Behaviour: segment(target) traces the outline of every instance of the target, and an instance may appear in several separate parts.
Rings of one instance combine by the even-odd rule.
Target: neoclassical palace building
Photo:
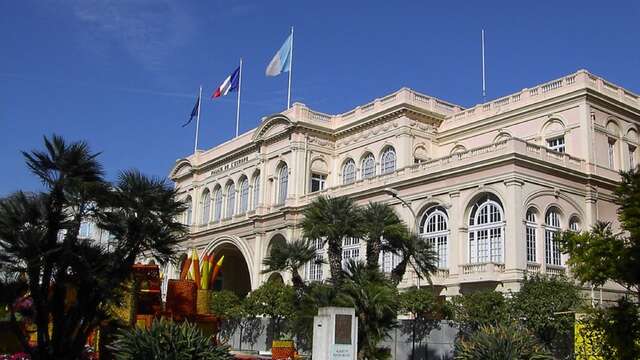
[[[503,291],[516,290],[526,273],[566,274],[566,256],[559,251],[557,236],[564,229],[587,229],[598,220],[618,221],[612,191],[620,180],[618,172],[635,166],[639,142],[640,96],[583,70],[467,109],[405,88],[338,115],[321,113],[297,102],[284,112],[265,117],[256,128],[232,140],[177,161],[170,174],[182,198],[190,204],[183,221],[191,227],[184,249],[197,248],[200,254],[225,255],[220,287],[244,294],[273,276],[281,276],[287,282],[287,274],[262,274],[262,261],[275,241],[290,241],[302,236],[300,226],[302,209],[319,195],[353,197],[360,205],[372,201],[391,204],[402,218],[437,249],[439,270],[431,279],[447,297],[482,287]],[[320,281],[328,276],[328,265],[307,264],[303,272],[307,281]],[[364,243],[349,239],[344,243],[343,258],[363,258]],[[391,254],[382,254],[380,264],[388,272],[398,260]],[[400,286],[405,287],[419,283],[416,274],[408,272]],[[323,247],[317,246],[318,257],[326,256]],[[619,290],[611,286],[605,293],[609,296]]]

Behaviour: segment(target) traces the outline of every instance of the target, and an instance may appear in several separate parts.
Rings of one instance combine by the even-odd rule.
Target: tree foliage
[[[574,276],[583,283],[590,283],[597,286],[602,286],[608,281],[615,282],[628,289],[635,297],[635,303],[640,300],[640,172],[638,168],[628,172],[621,172],[622,183],[615,190],[615,202],[619,206],[618,215],[621,229],[621,233],[614,232],[611,223],[599,222],[586,232],[576,233],[571,231],[563,233],[561,244],[563,251],[569,254],[569,265]],[[604,342],[598,347],[607,353],[614,353],[620,356],[630,351],[637,351],[637,339],[630,342],[629,337],[638,334],[632,330],[640,328],[640,313],[637,306],[631,306],[632,302],[624,298],[610,309],[595,309],[583,321],[588,329],[607,335],[600,337]]]
[[[383,248],[383,239],[392,243],[400,243],[407,233],[407,227],[398,216],[394,209],[390,205],[376,202],[371,202],[361,209],[361,213],[363,236],[366,242],[366,262],[369,267],[377,267],[380,254]]]
[[[636,320],[640,311],[640,306],[626,298],[622,298],[617,301],[616,306],[604,308],[595,308],[589,309],[585,315],[580,321],[581,325],[580,333],[582,341],[580,345],[575,352],[592,355],[596,354],[601,357],[607,359],[640,359],[640,322]]]
[[[449,307],[447,303],[439,301],[435,295],[433,289],[429,287],[417,288],[419,287],[412,287],[399,294],[399,298],[400,312],[411,316],[411,320],[403,324],[402,328],[402,332],[410,336],[412,343],[412,352],[415,357],[415,343],[427,338],[433,329],[439,329],[441,320],[450,316],[449,311]]]
[[[102,321],[109,318],[109,308],[121,301],[124,281],[129,278],[134,260],[143,253],[165,263],[172,258],[174,248],[184,233],[185,227],[175,220],[185,209],[185,205],[175,199],[175,190],[163,180],[146,177],[136,171],[124,171],[113,185],[105,181],[97,153],[92,153],[85,142],[68,143],[58,135],[45,139],[45,151],[23,152],[27,165],[43,184],[44,190],[38,193],[15,193],[0,201],[0,267],[2,287],[27,290],[32,302],[31,317],[37,329],[37,347],[31,348],[17,325],[15,310],[10,306],[12,324],[25,350],[35,359],[75,359],[82,352],[88,336]],[[80,225],[89,220],[112,235],[107,245],[79,238]]]
[[[358,319],[358,351],[360,359],[379,359],[383,355],[377,344],[387,336],[389,331],[397,326],[396,316],[399,308],[397,299],[398,295],[396,287],[389,281],[379,269],[369,267],[363,262],[358,262],[351,260],[346,263],[343,282],[340,287],[340,291],[338,295],[338,301],[351,307],[355,308],[355,312]]]
[[[294,315],[294,305],[295,293],[292,287],[279,282],[267,281],[258,288],[251,292],[249,294],[245,300],[244,309],[249,314],[268,317],[271,323],[269,327],[270,337],[275,339],[279,337],[286,325],[285,321]]]
[[[490,360],[539,360],[554,359],[551,355],[526,328],[512,324],[501,324],[497,325],[481,325],[478,330],[472,333],[466,338],[460,338],[456,341],[455,348],[455,359],[462,360],[475,360],[479,359]]]
[[[113,344],[109,346],[117,360],[230,360],[234,358],[229,352],[227,347],[214,344],[209,336],[204,335],[196,326],[187,322],[179,323],[161,320],[163,321],[154,321],[149,329],[143,328],[134,328],[121,330]]]
[[[304,282],[298,270],[307,263],[312,261],[316,261],[316,250],[307,239],[299,239],[292,242],[277,242],[273,245],[269,254],[263,261],[265,268],[262,273],[287,271],[291,273],[293,285],[299,293],[304,287]]]
[[[601,286],[607,281],[613,281],[634,292],[636,296],[640,301],[640,245],[640,171],[634,170],[627,172],[621,172],[622,182],[615,191],[616,198],[615,202],[619,206],[618,215],[623,233],[614,233],[611,222],[598,222],[590,231],[579,233],[569,231],[564,233],[561,239],[562,249],[570,255],[568,263],[576,277],[584,283],[589,282],[595,285]]]
[[[339,197],[331,197],[319,196],[308,205],[303,214],[304,218],[301,223],[301,226],[305,237],[312,240],[319,240],[328,245],[327,255],[332,279],[337,282],[341,281],[342,271],[342,245],[344,240],[348,238],[361,238],[362,233],[361,216],[359,209],[353,200],[345,196]]]
[[[483,326],[493,326],[509,322],[510,315],[507,302],[501,293],[494,291],[479,291],[457,296],[452,298],[451,303],[453,318],[458,324],[462,335],[466,336],[474,332]]]
[[[551,350],[557,357],[563,358],[571,354],[572,350],[575,311],[581,307],[584,302],[579,288],[565,277],[559,277],[536,275],[524,279],[520,290],[513,294],[509,302],[509,313],[535,335],[547,349]]]

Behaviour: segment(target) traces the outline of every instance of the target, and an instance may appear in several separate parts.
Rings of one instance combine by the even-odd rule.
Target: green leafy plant
[[[342,275],[342,245],[345,238],[360,238],[362,234],[361,217],[359,208],[352,199],[344,196],[340,197],[331,197],[319,196],[306,207],[304,211],[304,218],[301,223],[301,226],[305,237],[312,240],[326,241],[328,250],[327,253],[331,276],[336,283],[340,282]]]
[[[287,271],[291,273],[293,285],[298,292],[302,291],[304,287],[304,282],[298,270],[307,263],[316,260],[316,251],[308,240],[299,239],[292,242],[288,242],[284,241],[275,243],[271,249],[270,254],[262,261],[265,268],[262,273],[278,272],[283,271]]]
[[[187,322],[177,323],[170,321],[154,321],[149,329],[143,328],[135,328],[122,330],[116,337],[115,341],[109,346],[117,360],[229,360],[233,358],[227,347],[214,344],[209,336],[205,336],[196,326]]]
[[[399,307],[397,289],[384,275],[379,269],[368,267],[366,263],[349,260],[346,264],[343,277],[343,282],[340,287],[336,302],[343,306],[353,307],[358,318],[358,350],[359,358],[366,359],[387,359],[387,352],[377,346],[387,335],[389,331],[397,326],[397,314]]]
[[[534,275],[524,279],[520,290],[512,295],[508,305],[513,319],[518,320],[528,329],[549,349],[559,358],[564,358],[570,355],[573,349],[573,337],[575,312],[584,302],[579,288],[565,277]]]
[[[456,341],[455,348],[455,359],[462,360],[534,360],[553,359],[549,352],[539,343],[534,335],[524,328],[514,325],[483,325],[466,338],[460,338]]]
[[[279,338],[283,330],[287,327],[286,320],[292,317],[294,313],[294,303],[295,294],[292,287],[275,281],[267,281],[248,295],[244,303],[244,308],[247,313],[256,316],[265,316],[269,318],[270,324],[268,328],[267,339],[267,345],[270,346],[270,340]]]
[[[458,324],[462,337],[466,336],[474,332],[481,327],[491,325],[493,326],[507,322],[509,318],[509,312],[505,298],[501,293],[494,291],[478,291],[472,293],[456,296],[452,299],[451,304],[453,314],[453,318]]]

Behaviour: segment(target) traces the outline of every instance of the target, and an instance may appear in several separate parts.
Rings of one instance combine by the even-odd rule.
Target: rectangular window
[[[629,157],[629,170],[634,170],[636,166],[635,155],[635,151],[637,149],[633,146],[629,145],[628,149]]]
[[[355,238],[348,238],[344,239],[343,243],[342,260],[342,264],[343,268],[344,268],[348,259],[358,260],[360,256],[360,244],[359,239]]]
[[[324,257],[323,241],[319,239],[312,241],[312,245],[316,248],[316,261],[309,262],[306,266],[306,277],[308,281],[323,281],[323,276],[322,261]]]
[[[565,151],[565,141],[564,136],[554,138],[550,139],[547,140],[547,144],[550,149],[557,152],[564,153]]]
[[[527,257],[527,261],[534,263],[536,262],[536,227],[531,225],[526,225],[526,241]]]
[[[560,266],[561,264],[560,252],[558,240],[558,234],[557,230],[551,229],[545,229],[545,258],[546,264]]]
[[[317,174],[313,173],[311,179],[311,192],[315,192],[319,191],[324,190],[325,186],[326,179],[326,175]]]
[[[612,139],[609,139],[608,144],[608,160],[609,168],[611,169],[615,169],[615,143],[616,141]]]
[[[434,236],[426,238],[425,241],[429,242],[433,250],[437,252],[438,256],[438,268],[445,269],[447,268],[447,259],[448,255],[447,250],[448,235],[440,235],[438,236]]]

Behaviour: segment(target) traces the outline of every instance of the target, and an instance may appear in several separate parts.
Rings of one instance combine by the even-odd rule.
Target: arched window
[[[381,174],[392,173],[396,168],[396,154],[394,148],[389,146],[383,152],[381,158]]]
[[[280,168],[279,172],[278,181],[279,181],[278,188],[278,193],[277,204],[279,205],[284,204],[286,199],[288,195],[288,166],[284,163]]]
[[[530,208],[527,210],[525,222],[526,226],[526,251],[527,261],[530,262],[535,263],[537,259],[536,256],[536,243],[537,223],[536,208]]]
[[[470,214],[469,223],[469,263],[483,263],[488,262],[503,263],[503,246],[505,225],[503,208],[499,200],[493,194],[488,194],[483,196],[473,204]]]
[[[240,185],[240,205],[239,212],[240,214],[244,214],[248,210],[249,196],[249,183],[247,178],[246,177],[241,180]]]
[[[215,198],[214,196],[215,201],[214,206],[215,204],[214,211],[214,219],[215,221],[219,221],[222,217],[222,205],[223,199],[222,192],[221,188],[218,188],[215,192]]]
[[[235,200],[236,190],[233,182],[231,182],[231,183],[227,185],[226,194],[226,210],[225,217],[227,218],[231,218],[235,213]]]
[[[356,167],[355,163],[353,159],[348,159],[343,166],[342,171],[342,183],[345,184],[350,184],[354,182],[356,178]]]
[[[545,258],[546,264],[553,265],[561,265],[560,249],[558,239],[560,230],[560,212],[556,207],[552,207],[547,210],[545,217]]]
[[[260,174],[258,174],[254,177],[253,182],[253,196],[252,209],[256,209],[259,203],[260,195]]]
[[[362,178],[364,179],[369,178],[375,176],[375,159],[373,155],[374,154],[368,153],[362,161]]]
[[[192,223],[193,203],[191,196],[187,196],[185,200],[186,206],[187,204],[187,208],[185,211],[185,218],[184,220],[186,225],[191,225]]]
[[[576,232],[580,232],[581,230],[580,221],[578,217],[576,216],[572,216],[569,222],[569,229],[572,231]]]
[[[421,220],[419,229],[421,235],[425,241],[429,242],[438,255],[438,268],[447,268],[448,244],[449,229],[448,228],[448,217],[445,209],[439,206],[434,206],[426,211]]]
[[[202,203],[203,209],[201,223],[202,224],[204,225],[208,223],[210,219],[211,199],[211,195],[208,189],[206,189],[202,197]]]

